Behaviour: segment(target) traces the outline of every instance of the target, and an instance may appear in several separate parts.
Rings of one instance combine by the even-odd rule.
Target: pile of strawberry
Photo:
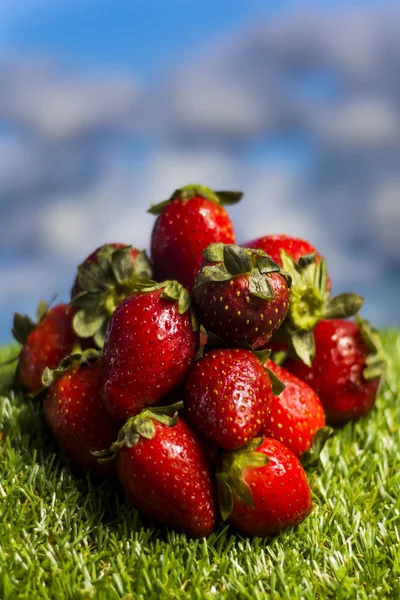
[[[122,244],[106,244],[96,250],[79,266],[69,302],[50,308],[41,303],[36,324],[26,316],[15,315],[13,334],[22,345],[18,368],[18,383],[26,392],[43,397],[44,416],[55,439],[79,467],[101,477],[117,477],[135,506],[155,520],[186,531],[190,536],[205,536],[215,529],[219,514],[240,531],[250,535],[274,535],[285,527],[302,522],[312,510],[311,492],[303,465],[313,460],[332,430],[325,425],[339,425],[367,414],[373,405],[382,376],[383,360],[379,338],[365,320],[355,317],[364,300],[353,293],[331,297],[331,284],[324,258],[306,241],[282,235],[271,235],[236,246],[232,223],[223,205],[239,201],[242,194],[234,192],[214,192],[202,186],[190,186],[177,190],[170,199],[150,209],[157,217],[151,237],[151,262],[144,251]]]

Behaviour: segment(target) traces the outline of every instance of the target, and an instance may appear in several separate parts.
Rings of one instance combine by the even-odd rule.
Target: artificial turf
[[[137,513],[116,484],[95,482],[76,473],[64,456],[57,454],[57,448],[43,423],[40,402],[4,395],[0,401],[0,600],[69,599],[244,599],[369,599],[400,598],[400,333],[391,330],[383,335],[388,357],[387,381],[370,416],[343,428],[328,442],[321,456],[323,466],[309,475],[315,504],[314,512],[296,529],[290,529],[273,539],[245,538],[222,524],[208,539],[193,540],[182,534],[157,526]],[[2,359],[9,355],[10,350],[3,350]]]

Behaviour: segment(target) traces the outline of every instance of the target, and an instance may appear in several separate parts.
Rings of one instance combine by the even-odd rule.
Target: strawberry
[[[316,353],[311,368],[299,361],[290,359],[285,363],[285,367],[303,380],[314,389],[320,398],[326,414],[327,423],[338,425],[351,420],[355,420],[369,412],[374,403],[382,376],[384,365],[384,358],[382,346],[378,334],[372,330],[367,322],[358,318],[356,322],[339,319],[328,321],[324,320],[319,323],[314,331]]]
[[[315,247],[305,240],[281,234],[282,235],[267,235],[241,245],[244,246],[242,247],[262,250],[274,260],[279,266],[283,266],[281,255],[282,250],[284,252],[297,263],[301,257],[312,254],[316,255],[317,264],[321,260],[321,256],[317,251]]]
[[[196,430],[222,447],[229,450],[237,448],[249,442],[264,425],[268,407],[272,397],[272,386],[268,373],[258,358],[248,349],[218,349],[209,351],[192,365],[188,373],[185,384],[185,413],[188,420]]]
[[[56,368],[60,362],[65,356],[69,355],[76,340],[72,327],[73,309],[65,304],[59,304],[50,309],[43,301],[39,306],[37,316],[37,323],[35,323],[26,315],[15,314],[14,318],[13,335],[23,345],[19,358],[18,374],[24,387],[28,392],[37,393],[42,387],[42,375],[45,367]]]
[[[99,450],[112,443],[117,436],[119,427],[117,423],[111,419],[102,402],[100,386],[100,379],[101,365],[99,361],[89,364],[80,364],[74,354],[70,359],[63,361],[64,365],[59,370],[52,373],[47,369],[46,376],[46,383],[50,386],[46,394],[43,405],[45,418],[48,426],[58,443],[78,466],[96,475],[108,477],[115,475],[115,463],[100,464],[93,455],[91,451]]]
[[[325,426],[325,417],[322,405],[315,391],[303,381],[295,376],[284,368],[275,364],[272,360],[267,360],[265,364],[278,378],[286,386],[279,396],[273,396],[269,404],[264,425],[260,431],[260,435],[277,439],[299,457],[311,448],[315,433]]]
[[[259,248],[265,252],[282,267],[290,276],[292,280],[289,309],[285,324],[273,338],[271,345],[275,350],[282,349],[289,350],[291,354],[310,366],[315,353],[315,349],[312,331],[320,320],[354,316],[360,309],[363,303],[363,298],[355,294],[345,293],[332,298],[330,292],[331,286],[325,260],[310,243],[304,240],[283,235],[270,235],[246,243],[244,247]]]
[[[225,342],[232,345],[248,345],[255,349],[264,347],[274,332],[283,323],[289,308],[289,283],[284,271],[262,251],[244,249],[236,245],[217,243],[209,246],[202,252],[205,260],[196,278],[193,293],[197,312],[204,327],[218,336]]]
[[[243,195],[238,192],[215,192],[203,186],[197,185],[190,185],[175,191],[170,199],[150,208],[148,212],[158,216],[153,228],[151,243],[151,256],[154,267],[154,276],[156,280],[171,279],[176,279],[190,291],[192,287],[197,272],[202,262],[202,250],[214,242],[235,243],[235,238],[232,223],[222,204],[231,204],[239,201]]]
[[[172,416],[167,416],[179,406],[174,405],[169,407],[158,407],[147,410],[128,420],[120,432],[117,442],[112,445],[109,451],[95,453],[101,457],[107,458],[117,454],[117,468],[120,481],[131,501],[149,517],[170,526],[186,531],[190,536],[197,537],[206,536],[214,530],[216,522],[216,513],[210,467],[202,446],[190,427],[176,413]]]
[[[78,309],[73,320],[73,329],[80,338],[92,338],[97,347],[102,348],[109,319],[117,306],[127,297],[138,290],[137,282],[152,279],[152,268],[144,250],[140,252],[136,248],[122,244],[105,244],[90,254],[78,268],[78,273],[71,292],[71,304]]]
[[[311,493],[306,474],[298,458],[287,448],[277,440],[270,438],[255,438],[247,447],[231,452],[225,452],[221,457],[217,469],[217,481],[219,501],[222,517],[239,530],[247,535],[270,536],[277,534],[285,527],[298,525],[309,515],[312,509]]]
[[[159,284],[153,283],[143,287],[143,291],[135,294],[125,300],[116,310],[112,316],[108,330],[103,355],[102,386],[105,405],[114,418],[122,419],[137,413],[143,408],[156,403],[183,381],[186,372],[198,349],[199,337],[197,326],[190,309],[190,294],[176,282],[166,282]]]

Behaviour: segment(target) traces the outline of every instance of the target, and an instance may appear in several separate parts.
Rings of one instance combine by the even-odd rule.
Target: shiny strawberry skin
[[[278,273],[271,273],[266,276],[275,298],[269,301],[250,294],[249,289],[249,278],[246,274],[238,276],[228,281],[210,281],[199,286],[195,285],[193,291],[197,313],[205,328],[222,338],[226,342],[233,345],[246,343],[255,349],[264,347],[272,336],[275,330],[279,328],[286,316],[289,306],[289,289],[288,284],[284,277]],[[204,266],[208,265],[205,261]]]
[[[29,392],[38,392],[42,387],[42,374],[46,366],[52,369],[57,367],[62,359],[70,353],[76,338],[72,329],[72,319],[74,312],[72,308],[65,304],[60,304],[50,309],[36,327],[28,336],[20,354],[19,363],[19,375],[22,383]]]
[[[117,465],[119,478],[130,500],[149,517],[170,526],[186,531],[190,536],[197,537],[206,536],[214,530],[216,522],[216,513],[210,467],[202,446],[191,428],[179,417],[176,426],[168,426],[153,420],[157,434],[151,439],[140,438],[139,442],[131,448],[125,446],[118,452]]]
[[[243,349],[221,349],[209,351],[192,365],[187,376],[185,384],[185,413],[188,420],[197,431],[217,443],[220,447],[230,450],[240,447],[252,439],[264,424],[268,405],[272,397],[272,385],[266,370],[258,359],[250,351]]]
[[[299,457],[310,448],[316,431],[325,426],[325,415],[321,402],[313,389],[302,380],[295,376],[286,369],[277,365],[272,360],[267,360],[265,366],[271,370],[286,387],[279,396],[273,396],[269,404],[265,423],[259,434],[271,438],[277,439]]]
[[[154,267],[154,278],[159,281],[170,279],[175,279],[188,289],[192,288],[196,274],[203,260],[202,251],[210,244],[215,242],[234,243],[235,237],[232,223],[226,211],[222,206],[200,196],[195,196],[185,202],[179,197],[168,204],[162,213],[158,216],[153,229],[151,243],[151,256]]]
[[[101,247],[98,247],[84,260],[82,264],[86,264],[94,262],[97,262],[97,255]],[[81,290],[78,280],[78,277],[76,277],[71,291],[71,299],[75,297]],[[126,247],[126,244],[120,243],[111,243],[107,244],[116,250],[122,249]],[[131,253],[132,259],[132,263],[134,264],[139,253],[139,250],[133,247]]]
[[[266,437],[256,451],[264,454],[269,457],[269,462],[264,466],[255,468],[251,467],[244,468],[243,478],[251,490],[254,508],[247,505],[234,496],[233,510],[227,521],[240,531],[248,535],[267,536],[275,535],[288,526],[295,526],[302,522],[312,511],[312,497],[306,474],[298,458],[287,448],[277,440]]]
[[[253,248],[262,250],[268,254],[276,263],[282,266],[282,262],[280,252],[282,250],[284,251],[297,262],[302,256],[313,253],[319,255],[315,247],[305,240],[281,234],[282,235],[267,235],[243,244],[244,247],[249,248]]]
[[[325,410],[327,423],[335,425],[339,425],[351,420],[355,420],[369,412],[373,406],[379,385],[380,379],[365,380],[363,373],[369,351],[362,339],[358,323],[341,319],[321,320],[313,332],[316,345],[316,352],[312,367],[308,367],[302,362],[291,359],[285,362],[285,367],[315,390],[319,397]]]
[[[127,298],[115,311],[110,321],[103,352],[102,387],[105,406],[114,419],[122,419],[135,414],[145,407],[154,404],[181,383],[198,348],[199,333],[193,330],[189,311],[179,315],[177,303],[161,298],[162,288],[151,292],[137,293]]]
[[[101,364],[97,362],[89,365],[74,365],[52,384],[47,393],[43,405],[45,418],[48,426],[58,443],[78,466],[98,476],[110,477],[116,475],[115,461],[102,464],[90,453],[109,447],[118,435],[119,424],[111,419],[102,402],[99,380]]]

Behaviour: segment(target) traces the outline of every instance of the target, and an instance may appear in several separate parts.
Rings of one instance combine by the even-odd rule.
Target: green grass
[[[388,332],[384,337],[389,359],[388,380],[371,415],[367,418],[343,428],[328,443],[322,454],[323,468],[310,475],[315,503],[314,513],[299,527],[285,532],[273,539],[246,539],[223,525],[206,540],[191,540],[184,535],[156,526],[138,514],[115,484],[98,484],[75,473],[65,457],[60,456],[43,423],[39,402],[2,397],[0,404],[0,600],[29,599],[171,599],[291,599],[304,598],[367,599],[400,598],[400,375],[400,333]]]

